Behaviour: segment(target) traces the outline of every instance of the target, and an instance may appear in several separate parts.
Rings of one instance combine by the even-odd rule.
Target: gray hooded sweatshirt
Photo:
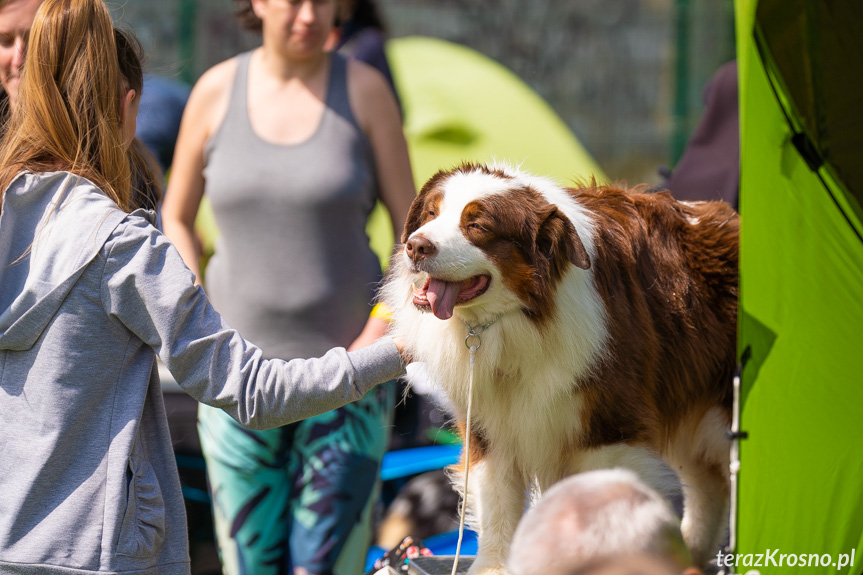
[[[264,359],[260,350],[226,325],[212,307],[170,242],[151,223],[146,212],[125,213],[91,182],[67,172],[19,174],[4,194],[0,218],[0,573],[88,573],[185,574],[190,572],[184,506],[155,363],[157,353],[185,391],[200,401],[223,409],[242,424],[259,430],[274,427],[324,412],[361,398],[370,388],[405,372],[395,344],[388,338],[355,353],[336,348],[319,359],[285,361]]]

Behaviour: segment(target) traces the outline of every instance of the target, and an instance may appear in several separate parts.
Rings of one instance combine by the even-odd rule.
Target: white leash
[[[464,342],[470,353],[470,365],[468,395],[464,451],[465,455],[464,492],[460,517],[458,540],[451,575],[456,575],[463,538],[468,494],[468,482],[470,463],[471,412],[472,408],[472,393],[476,352],[481,346],[481,335],[486,329],[500,318],[502,314],[478,328],[473,327],[463,320],[462,321],[468,329],[468,334]],[[471,345],[472,338],[476,341],[475,345]]]

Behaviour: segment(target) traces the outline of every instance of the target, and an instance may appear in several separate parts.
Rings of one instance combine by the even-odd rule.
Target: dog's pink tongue
[[[431,306],[434,315],[440,319],[446,320],[452,317],[455,303],[461,289],[461,284],[456,282],[448,282],[441,280],[432,278],[427,289],[427,298]]]

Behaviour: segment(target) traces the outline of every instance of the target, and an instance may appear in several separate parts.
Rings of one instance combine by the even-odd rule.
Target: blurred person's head
[[[132,36],[115,31],[109,12],[102,0],[45,0],[37,12],[30,34],[29,54],[18,90],[18,101],[0,150],[0,189],[5,189],[18,171],[27,170],[37,172],[66,170],[91,180],[127,212],[131,206],[131,176],[128,149],[134,135],[135,116],[142,82],[138,77],[140,62],[132,43],[118,51],[118,43]]]
[[[292,57],[298,57],[321,54],[336,22],[336,17],[340,10],[339,0],[234,0],[237,7],[236,14],[242,26],[246,29],[262,33],[264,44],[270,46]]]
[[[512,542],[508,565],[512,575],[674,575],[700,573],[692,567],[689,553],[682,539],[679,520],[665,500],[630,471],[621,469],[586,472],[569,477],[552,486],[541,499],[520,521]]]
[[[17,98],[21,72],[26,54],[30,30],[37,10],[43,0],[0,0],[0,85],[8,96],[10,104],[14,104]]]
[[[651,554],[637,553],[621,557],[599,560],[577,571],[570,572],[569,575],[680,575],[684,573],[693,574],[702,573],[694,568],[683,569],[673,561]]]

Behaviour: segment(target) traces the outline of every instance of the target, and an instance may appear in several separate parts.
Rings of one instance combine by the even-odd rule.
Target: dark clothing
[[[386,37],[380,29],[372,27],[359,27],[349,21],[344,25],[340,42],[336,51],[370,65],[382,73],[392,89],[398,104],[398,95],[388,62],[386,57],[385,48]]]
[[[395,92],[395,87],[384,49],[386,39],[382,31],[374,28],[357,28],[349,22],[345,25],[341,41],[337,49],[344,54],[351,56],[376,68],[383,74]]]
[[[190,93],[190,87],[179,81],[145,74],[137,124],[136,135],[155,156],[163,172],[171,165],[176,141],[184,109]]]
[[[740,162],[738,107],[738,86],[736,61],[731,61],[720,67],[704,89],[705,110],[695,131],[687,144],[682,156],[664,185],[679,200],[724,200],[738,210]]]

